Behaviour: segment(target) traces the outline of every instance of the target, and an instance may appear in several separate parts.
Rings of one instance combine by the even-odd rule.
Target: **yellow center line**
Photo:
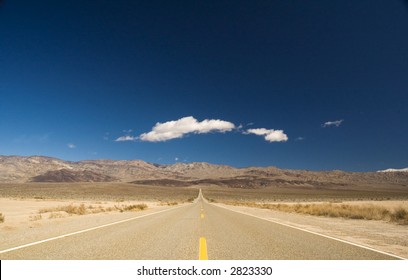
[[[201,237],[199,241],[199,260],[208,260],[207,249],[206,239],[203,237]]]

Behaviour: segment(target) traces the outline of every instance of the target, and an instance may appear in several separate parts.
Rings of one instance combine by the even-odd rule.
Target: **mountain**
[[[23,157],[19,156],[0,156],[0,183],[51,182],[131,182],[139,184],[170,186],[185,186],[202,184],[241,188],[262,188],[270,186],[284,187],[289,186],[307,188],[343,188],[347,186],[363,185],[383,188],[393,184],[405,187],[408,186],[408,172],[359,172],[325,171],[287,170],[271,167],[259,167],[237,168],[229,166],[212,164],[203,162],[187,163],[179,163],[168,165],[151,164],[140,160],[87,160],[75,162],[48,157],[38,156]]]
[[[89,170],[75,171],[67,169],[59,169],[61,170],[48,171],[44,174],[32,177],[31,180],[33,182],[108,182],[117,181],[117,179],[113,177],[106,175],[100,174]]]
[[[398,169],[393,169],[391,168],[389,169],[377,171],[378,172],[408,172],[408,168]]]
[[[0,182],[24,182],[37,181],[35,182],[44,181],[49,182],[55,179],[54,182],[64,181],[63,177],[72,177],[76,174],[76,179],[72,178],[66,180],[73,181],[93,181],[92,177],[98,181],[122,181],[124,182],[133,180],[137,178],[148,179],[172,177],[178,177],[172,172],[163,170],[152,164],[138,160],[88,160],[76,162],[59,160],[55,158],[39,156],[31,156],[27,157],[17,156],[0,156]],[[93,173],[84,173],[84,171],[88,171]],[[56,171],[65,170],[62,172],[56,172]]]

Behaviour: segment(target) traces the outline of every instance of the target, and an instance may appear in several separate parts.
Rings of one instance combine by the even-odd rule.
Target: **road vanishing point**
[[[200,190],[199,196],[194,203],[177,206],[164,210],[147,214],[139,211],[135,217],[79,231],[52,237],[0,251],[0,259],[59,259],[72,260],[99,259],[108,260],[117,259],[140,260],[236,260],[296,260],[300,259],[309,260],[317,259],[322,260],[354,260],[399,259],[397,256],[365,247],[271,221],[237,212],[209,203],[204,199]]]

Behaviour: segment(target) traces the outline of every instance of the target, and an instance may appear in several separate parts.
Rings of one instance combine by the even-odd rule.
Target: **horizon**
[[[141,161],[153,165],[163,166],[179,164],[186,164],[203,163],[211,165],[225,166],[234,168],[238,169],[255,168],[274,168],[282,170],[300,171],[319,172],[335,172],[337,171],[349,173],[368,173],[383,172],[389,170],[399,171],[401,169],[407,169],[408,167],[398,168],[392,168],[392,167],[382,170],[363,171],[343,170],[337,169],[327,170],[329,169],[321,170],[299,169],[283,168],[276,166],[257,166],[253,165],[249,166],[236,166],[216,163],[210,162],[199,161],[189,162],[178,162],[165,164],[165,163],[161,164],[159,163],[146,161],[142,159],[136,159],[138,158],[130,159],[122,159],[102,158],[90,159],[72,160],[68,160],[61,158],[51,156],[39,155],[29,155],[25,156],[17,155],[0,155],[0,157],[20,157],[25,158],[38,157],[49,158],[59,160],[66,162],[71,162],[76,163],[86,161]]]
[[[334,0],[254,2],[242,1],[169,2],[163,1],[66,1],[16,1],[0,1],[0,33],[3,39],[0,45],[0,154],[23,156],[36,154],[72,161],[104,159],[125,160],[137,159],[156,164],[169,164],[191,162],[204,162],[237,167],[277,167],[282,169],[323,171],[372,172],[391,168],[400,169],[408,167],[408,56],[408,7],[406,1],[348,1]]]

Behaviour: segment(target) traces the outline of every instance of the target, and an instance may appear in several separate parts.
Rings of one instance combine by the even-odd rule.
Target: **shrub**
[[[123,210],[126,211],[141,211],[146,209],[149,207],[145,204],[137,204],[135,205],[130,205],[123,207]]]
[[[42,215],[41,214],[37,214],[39,215],[29,216],[29,221],[37,221],[42,219]]]
[[[43,208],[38,211],[39,214],[51,212],[61,212],[59,211],[65,212],[71,215],[74,214],[78,215],[82,215],[87,214],[87,210],[84,204],[79,205],[81,206],[76,206],[71,204],[69,205],[61,206],[50,208]]]
[[[352,219],[379,220],[391,221],[400,224],[408,224],[408,211],[403,208],[399,208],[392,211],[380,206],[370,205],[361,205],[363,206],[343,204],[341,205],[331,203],[311,204],[262,204],[247,202],[230,201],[225,203],[228,204],[238,206],[243,206],[260,208],[274,210],[291,213],[307,214],[310,215],[332,217],[338,217]]]
[[[407,210],[402,208],[398,208],[392,213],[391,214],[391,220],[400,224],[408,224],[408,212]]]

